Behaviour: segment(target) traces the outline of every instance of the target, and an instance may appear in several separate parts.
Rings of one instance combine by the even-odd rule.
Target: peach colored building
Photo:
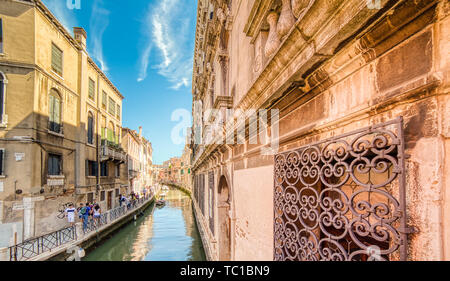
[[[193,136],[191,146],[193,155],[194,203],[196,216],[208,259],[216,260],[450,260],[450,98],[448,93],[450,84],[450,5],[448,1],[430,0],[368,1],[352,0],[199,0],[198,4],[193,79]]]

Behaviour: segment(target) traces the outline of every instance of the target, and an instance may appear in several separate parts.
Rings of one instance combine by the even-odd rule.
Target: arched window
[[[49,97],[49,130],[54,132],[61,133],[62,126],[61,125],[61,98],[59,94],[55,89],[51,89]]]
[[[89,144],[94,144],[94,118],[92,113],[90,111],[88,114],[88,119],[87,123],[88,127],[87,132],[87,140]]]
[[[113,143],[115,142],[115,128],[113,123],[111,121],[108,126],[107,134],[107,138],[108,142]]]
[[[2,123],[6,121],[5,119],[4,121],[5,109],[5,102],[6,84],[6,78],[3,73],[0,72],[0,122]]]

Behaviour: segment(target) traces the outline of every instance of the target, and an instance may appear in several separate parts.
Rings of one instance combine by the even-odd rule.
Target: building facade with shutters
[[[193,196],[196,216],[208,258],[212,260],[450,260],[450,129],[450,53],[450,5],[448,1],[430,0],[371,1],[351,0],[198,0],[193,79],[193,137],[191,141],[194,184]]]
[[[137,194],[142,194],[144,190],[148,191],[156,182],[153,177],[153,170],[152,159],[153,149],[150,141],[143,137],[142,132],[142,127],[139,127],[139,132],[126,128],[122,128],[122,139],[123,147],[127,155],[127,166],[124,172],[127,176],[128,182],[128,192],[133,192]]]
[[[76,204],[97,201],[105,211],[119,202],[115,199],[122,185],[126,183],[126,174],[119,173],[126,160],[126,155],[121,147],[121,112],[123,96],[90,57],[86,49],[87,33],[81,28],[73,28],[73,37],[51,13],[40,0],[21,1],[0,0],[0,96],[1,100],[0,145],[1,156],[0,187],[0,248],[68,226],[63,211],[69,203]]]

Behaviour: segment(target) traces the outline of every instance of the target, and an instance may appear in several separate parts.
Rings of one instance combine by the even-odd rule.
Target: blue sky
[[[80,0],[81,8],[70,9],[66,0],[43,0],[44,3],[68,30],[72,35],[72,26],[79,26],[85,29],[88,35],[88,51],[90,55],[108,76],[125,97],[123,104],[123,126],[138,130],[138,126],[143,126],[143,135],[153,143],[153,162],[159,164],[171,157],[181,155],[185,143],[175,144],[171,137],[172,130],[180,122],[172,121],[171,116],[175,110],[191,111],[192,97],[191,92],[192,64],[194,45],[197,0],[133,0],[128,2],[116,0]]]

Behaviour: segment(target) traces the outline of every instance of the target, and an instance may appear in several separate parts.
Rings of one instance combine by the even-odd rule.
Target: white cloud
[[[150,5],[144,23],[143,31],[147,39],[147,47],[142,51],[140,62],[140,71],[138,81],[142,81],[147,77],[147,73],[152,46],[156,47],[158,57],[161,62],[153,66],[157,69],[159,74],[165,77],[172,85],[172,89],[180,89],[182,86],[187,87],[191,84],[192,68],[193,36],[192,32],[195,21],[196,9],[196,1],[172,0],[162,0],[155,6]]]
[[[52,13],[65,28],[70,34],[73,34],[73,27],[77,25],[77,21],[74,12],[74,10],[70,10],[67,6],[67,2],[64,0],[44,0],[43,2]]]
[[[100,0],[95,0],[92,9],[90,20],[89,36],[90,44],[89,43],[90,48],[88,49],[92,50],[92,56],[100,63],[100,67],[104,72],[109,71],[103,54],[103,35],[105,31],[109,24],[109,19],[110,11],[102,7],[103,2]]]

